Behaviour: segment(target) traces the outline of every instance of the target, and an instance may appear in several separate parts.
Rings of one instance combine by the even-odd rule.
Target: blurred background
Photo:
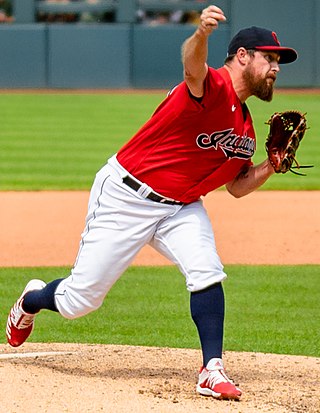
[[[199,0],[0,0],[0,89],[35,88],[59,88],[63,89],[96,88],[118,89],[133,88],[169,89],[183,78],[180,52],[182,43],[194,30],[199,18],[200,11],[212,2]],[[320,87],[320,0],[310,0],[217,0],[213,3],[224,9],[227,20],[210,39],[209,65],[217,67],[223,64],[228,44],[233,35],[241,28],[256,25],[276,31],[281,43],[297,49],[300,59],[293,64],[286,65],[277,83],[282,88],[311,88]]]

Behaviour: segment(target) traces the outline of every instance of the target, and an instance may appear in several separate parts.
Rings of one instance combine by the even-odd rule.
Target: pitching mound
[[[243,391],[242,401],[220,401],[198,395],[194,392],[200,360],[200,352],[196,350],[102,345],[54,344],[32,344],[28,343],[17,349],[13,349],[6,345],[0,345],[1,370],[1,412],[70,413],[101,412],[120,413],[124,412],[145,413],[149,412],[162,413],[188,413],[214,411],[216,413],[251,413],[263,412],[284,413],[320,413],[319,391],[320,385],[320,359],[316,358],[267,354],[226,352],[224,357],[228,373]]]

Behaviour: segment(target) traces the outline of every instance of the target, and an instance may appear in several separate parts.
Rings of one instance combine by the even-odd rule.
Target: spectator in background
[[[56,23],[54,22],[63,23],[70,23],[76,22],[80,19],[78,14],[70,13],[45,13],[39,12],[37,16],[37,21],[39,22]],[[69,3],[73,1],[79,1],[77,0],[42,0],[40,1],[44,1],[47,3]]]
[[[158,25],[171,23],[172,24],[192,24],[199,25],[200,11],[192,10],[192,5],[190,4],[191,11],[184,11],[179,9],[172,11],[151,12],[141,9],[137,10],[137,22],[146,24],[154,26]],[[171,0],[172,4],[178,4],[181,0]],[[202,3],[205,1],[203,0],[197,0],[197,2]],[[161,4],[160,0],[157,3]],[[191,0],[189,1],[195,1]]]
[[[115,22],[115,12],[96,12],[86,11],[88,12],[76,13],[38,13],[37,20],[38,22],[57,23],[74,23],[78,22],[87,23],[108,23]],[[40,0],[49,3],[62,3],[67,4],[72,2],[81,1],[79,0]],[[100,0],[84,0],[89,4],[95,4],[100,2]]]
[[[166,24],[199,24],[199,20],[200,12],[192,10],[192,3],[194,0],[190,0],[190,11],[184,11],[179,9],[171,11],[172,10],[167,10],[156,12],[143,9],[138,9],[136,13],[136,22],[154,26]],[[112,23],[116,21],[116,17],[114,12],[97,12],[87,11],[80,13],[50,13],[38,12],[37,21],[51,23],[73,23],[77,22],[88,23]],[[48,3],[62,3],[66,4],[81,0],[39,0]],[[95,4],[100,2],[100,0],[84,0],[89,4]],[[176,4],[179,5],[180,0],[171,0],[172,4]],[[195,0],[199,3],[203,2],[205,0]],[[161,4],[161,0],[158,0],[157,4]],[[1,1],[9,1],[7,0],[0,0]]]
[[[159,25],[166,24],[170,23],[170,13],[169,11],[159,12],[152,12],[141,9],[138,9],[136,13],[137,21],[137,23],[140,23],[149,25],[154,26]]]
[[[189,24],[198,25],[200,22],[200,12],[193,10],[192,10],[182,14],[180,21],[180,23],[185,24]]]
[[[113,11],[105,12],[93,12],[89,11],[87,12],[82,12],[80,16],[79,21],[85,23],[114,23],[115,21],[115,14]],[[91,4],[96,4],[100,2],[100,0],[86,0],[86,3]]]
[[[12,9],[12,5],[10,0],[0,0],[0,23],[9,23],[13,22]]]

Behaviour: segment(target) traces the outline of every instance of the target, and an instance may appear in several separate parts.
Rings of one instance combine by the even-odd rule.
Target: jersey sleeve
[[[213,68],[209,67],[207,75],[204,81],[204,93],[201,102],[203,106],[208,107],[214,103],[226,93],[226,85],[225,81],[221,75],[220,75],[219,71]]]

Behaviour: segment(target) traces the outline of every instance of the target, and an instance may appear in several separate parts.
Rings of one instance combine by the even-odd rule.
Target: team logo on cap
[[[280,42],[279,41],[276,33],[274,32],[272,32],[272,35],[274,39],[278,46],[280,46]]]

